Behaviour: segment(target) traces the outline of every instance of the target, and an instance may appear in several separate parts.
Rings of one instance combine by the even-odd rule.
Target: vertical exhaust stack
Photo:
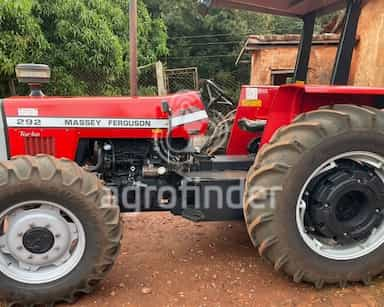
[[[41,89],[43,83],[44,84],[49,83],[51,75],[50,69],[48,65],[40,64],[18,64],[15,69],[17,78],[19,83],[24,83],[29,85],[31,91],[30,96],[35,97],[41,97],[45,96]]]

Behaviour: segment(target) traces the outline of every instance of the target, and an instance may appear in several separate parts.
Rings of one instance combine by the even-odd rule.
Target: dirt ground
[[[273,268],[259,257],[251,245],[243,223],[239,222],[211,223],[196,224],[165,213],[144,213],[124,216],[125,227],[123,244],[121,254],[113,270],[97,292],[82,298],[75,306],[152,306],[156,307],[175,306],[265,306],[270,307],[289,306],[326,306],[343,307],[384,306],[384,279],[378,278],[371,287],[356,285],[343,289],[332,287],[321,290],[317,290],[307,285],[297,285],[281,274],[274,272]]]

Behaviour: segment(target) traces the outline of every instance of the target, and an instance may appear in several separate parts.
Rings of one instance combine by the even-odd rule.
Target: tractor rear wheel
[[[112,267],[119,250],[121,235],[119,209],[110,193],[94,175],[85,171],[72,161],[63,159],[59,160],[49,156],[42,155],[37,157],[22,156],[0,163],[0,295],[14,305],[52,305],[58,302],[74,302],[81,293],[90,293]]]
[[[320,288],[325,284],[339,284],[342,288],[349,282],[361,281],[368,284],[373,277],[384,271],[384,178],[384,112],[368,107],[361,107],[350,105],[335,105],[301,115],[290,125],[279,129],[268,144],[263,147],[249,173],[244,198],[244,211],[249,234],[260,255],[272,262],[276,270],[281,270],[293,277],[295,282],[309,282]]]

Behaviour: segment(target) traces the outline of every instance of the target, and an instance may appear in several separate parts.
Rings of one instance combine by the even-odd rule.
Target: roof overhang
[[[297,17],[302,17],[311,13],[317,12],[318,14],[322,14],[340,9],[346,6],[348,0],[199,0],[200,4],[207,7],[226,8],[240,9],[265,13]]]

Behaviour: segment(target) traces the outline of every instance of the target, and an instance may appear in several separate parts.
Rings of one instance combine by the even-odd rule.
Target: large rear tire
[[[272,262],[276,270],[281,270],[293,277],[294,282],[309,282],[320,288],[325,284],[339,284],[343,287],[349,282],[361,281],[368,284],[373,277],[384,271],[384,231],[383,212],[384,178],[384,113],[373,108],[344,105],[336,105],[301,115],[290,125],[279,129],[268,144],[263,147],[249,173],[244,198],[244,211],[249,234],[260,255]]]
[[[53,305],[58,302],[73,303],[81,293],[90,293],[105,276],[112,266],[118,254],[121,236],[119,209],[110,193],[94,175],[85,171],[72,161],[63,159],[59,160],[49,156],[42,155],[37,157],[22,156],[0,163],[0,294],[4,298],[12,305]]]

